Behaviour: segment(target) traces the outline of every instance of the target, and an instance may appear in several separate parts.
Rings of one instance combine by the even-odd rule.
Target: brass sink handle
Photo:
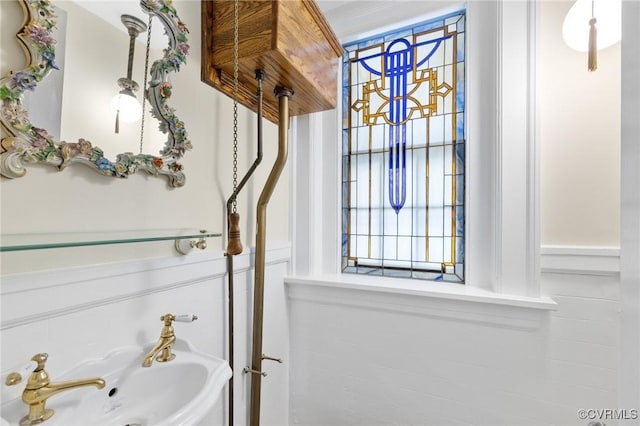
[[[40,353],[33,356],[31,360],[37,363],[36,369],[30,375],[25,389],[32,390],[38,389],[44,387],[50,383],[48,373],[44,370],[45,364],[48,358],[48,353]]]
[[[13,373],[8,374],[5,381],[5,385],[9,386],[13,386],[18,384],[22,382],[22,376],[20,373],[16,372],[11,372]]]
[[[175,315],[168,313],[160,317],[160,320],[164,322],[164,325],[161,331],[159,340],[153,348],[147,353],[143,359],[142,364],[143,367],[150,367],[152,364],[154,359],[159,362],[167,362],[173,360],[176,356],[171,351],[176,339],[172,324],[174,321],[181,322],[193,322],[199,318],[195,315],[184,314],[182,315]]]
[[[192,322],[198,319],[197,315],[189,314],[171,315],[173,314],[165,314],[165,315],[161,317],[161,321],[165,321],[165,325],[167,321],[167,317],[171,317],[171,321],[182,322]]]
[[[36,369],[37,365],[35,361],[30,360],[27,364],[14,368],[12,372],[11,372],[6,376],[4,384],[7,386],[14,386],[18,384],[22,383],[23,379],[27,377]]]
[[[36,362],[37,366],[28,378],[26,386],[22,394],[22,399],[29,407],[29,413],[20,420],[20,426],[31,426],[42,422],[50,418],[54,414],[54,410],[44,407],[49,397],[65,391],[76,389],[80,387],[91,386],[101,389],[105,387],[105,381],[99,377],[85,379],[51,383],[48,374],[45,370],[45,364],[48,358],[48,354],[44,353],[40,353],[32,356],[32,361]]]

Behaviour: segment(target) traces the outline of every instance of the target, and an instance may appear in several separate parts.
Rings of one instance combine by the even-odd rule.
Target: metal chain
[[[237,187],[237,169],[238,147],[238,103],[237,98],[239,87],[238,78],[239,46],[239,37],[238,35],[239,31],[238,0],[234,0],[234,48],[233,52],[234,54],[233,63],[234,71],[233,112],[233,190],[235,194]],[[237,199],[234,198],[233,203],[233,213],[237,213]]]
[[[149,58],[151,37],[152,15],[149,15],[148,23],[147,28],[147,35],[146,50],[145,59],[144,80],[142,94],[142,100],[143,98],[142,107],[141,128],[139,154],[143,154],[143,143],[145,123],[146,92],[147,90],[148,72]]]

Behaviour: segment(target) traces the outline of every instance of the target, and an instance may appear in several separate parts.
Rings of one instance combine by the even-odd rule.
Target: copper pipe
[[[263,70],[259,69],[255,71],[255,77],[258,82],[257,94],[258,100],[257,123],[257,157],[230,197],[227,202],[228,234],[227,261],[228,283],[228,363],[233,373],[234,370],[234,278],[233,255],[242,253],[242,245],[240,240],[239,221],[239,217],[236,213],[232,213],[232,209],[233,203],[241,190],[245,185],[263,158],[263,141],[262,137],[263,107],[263,91],[262,84],[265,74]],[[234,426],[234,385],[233,375],[229,381],[228,406],[228,416],[229,426]]]
[[[256,372],[262,372],[262,351],[264,296],[265,256],[266,246],[266,215],[267,205],[287,160],[288,142],[287,138],[289,117],[288,104],[289,99],[293,94],[292,90],[285,88],[276,88],[275,94],[279,102],[278,151],[276,159],[258,201],[257,210],[257,219],[254,290],[253,321],[252,357],[251,371]],[[260,426],[260,406],[262,374],[252,374],[250,416],[250,426]]]
[[[229,381],[228,402],[228,422],[229,426],[234,426],[234,359],[234,282],[233,255],[225,254],[227,258],[228,282],[228,362],[232,372],[232,375]]]

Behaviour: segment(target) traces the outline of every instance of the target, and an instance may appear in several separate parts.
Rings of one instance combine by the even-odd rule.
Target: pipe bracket
[[[268,376],[267,375],[267,373],[265,372],[255,370],[248,368],[250,367],[246,367],[243,369],[243,373],[246,374],[250,373],[253,374],[258,374],[264,377]]]
[[[262,354],[262,360],[266,360],[278,362],[278,363],[282,364],[283,362],[281,358],[275,358],[267,356],[264,354]]]

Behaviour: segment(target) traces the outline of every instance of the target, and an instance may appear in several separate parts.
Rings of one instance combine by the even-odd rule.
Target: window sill
[[[406,314],[445,318],[523,330],[531,330],[539,328],[546,313],[557,308],[556,302],[547,297],[536,298],[499,294],[465,285],[445,283],[435,283],[394,278],[388,280],[349,274],[338,274],[313,277],[285,277],[289,300],[311,303],[330,304]]]

